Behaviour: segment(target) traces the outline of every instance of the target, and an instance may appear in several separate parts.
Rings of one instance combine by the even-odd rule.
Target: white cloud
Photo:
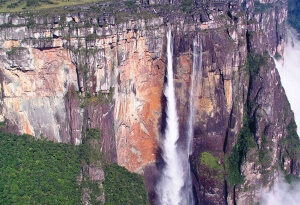
[[[300,137],[300,91],[299,93],[300,85],[300,42],[298,34],[294,30],[290,29],[288,32],[288,41],[285,47],[284,54],[284,60],[283,64],[275,61],[277,67],[280,75],[282,84],[284,88],[292,109],[295,115],[295,120],[298,127],[298,134]],[[300,205],[300,182],[289,184],[286,182],[282,176],[280,176],[278,181],[273,188],[273,189],[267,192],[265,190],[262,194],[262,198],[261,205]]]
[[[282,84],[284,88],[292,109],[295,115],[295,120],[298,127],[298,134],[300,137],[300,91],[299,93],[300,85],[300,42],[299,37],[295,31],[289,28],[288,33],[288,40],[284,50],[284,61],[283,66],[280,62],[276,62],[276,66],[278,69],[281,79]],[[300,205],[300,200],[299,203]]]
[[[287,181],[286,183],[282,177],[280,177],[278,182],[271,191],[267,192],[263,192],[262,196],[262,200],[261,204],[264,205],[299,205],[300,203],[300,183],[288,184]]]

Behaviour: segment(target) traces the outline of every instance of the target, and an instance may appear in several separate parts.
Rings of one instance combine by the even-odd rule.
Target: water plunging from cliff
[[[194,200],[192,186],[192,180],[190,166],[189,161],[189,157],[192,153],[192,146],[194,133],[193,129],[194,125],[195,111],[194,107],[195,105],[197,94],[199,93],[200,85],[202,74],[201,66],[202,64],[202,49],[199,37],[196,37],[193,41],[193,63],[191,75],[191,79],[189,102],[189,110],[188,125],[187,138],[186,157],[185,157],[181,159],[185,162],[182,164],[185,164],[186,182],[184,192],[185,190],[184,195],[185,196],[183,200],[186,200],[185,204],[191,205],[194,204]]]
[[[200,42],[199,37],[198,37],[194,39],[193,44],[193,64],[191,76],[191,85],[190,89],[189,106],[188,130],[187,154],[189,155],[192,154],[192,145],[193,133],[194,135],[193,129],[195,114],[194,105],[196,100],[195,98],[197,97],[197,93],[199,93],[200,85],[200,80],[202,76],[202,72],[201,68],[202,64],[202,48]]]
[[[181,158],[177,148],[177,141],[179,137],[179,128],[178,117],[176,107],[176,103],[174,83],[173,76],[173,43],[171,34],[171,30],[169,28],[167,35],[167,83],[165,87],[164,93],[167,99],[167,106],[166,110],[167,116],[166,122],[167,121],[165,134],[165,138],[162,143],[161,147],[163,152],[163,157],[165,164],[160,181],[158,184],[157,189],[159,204],[164,205],[181,205],[181,191],[184,185],[184,172],[183,167],[181,162]]]
[[[292,109],[295,115],[295,120],[298,127],[297,132],[300,137],[300,99],[299,95],[300,81],[300,42],[299,37],[295,30],[288,29],[288,33],[287,44],[285,45],[284,54],[284,60],[283,64],[275,60],[276,66],[280,75],[281,81],[284,88]]]

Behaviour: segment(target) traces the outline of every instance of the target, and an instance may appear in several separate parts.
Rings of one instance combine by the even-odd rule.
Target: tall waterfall
[[[173,73],[173,44],[171,32],[169,28],[167,35],[167,83],[164,92],[167,99],[167,107],[166,111],[167,115],[165,137],[161,145],[165,166],[162,172],[162,175],[157,187],[157,192],[159,204],[164,205],[194,205],[194,200],[192,186],[192,179],[189,161],[189,157],[192,152],[193,129],[195,113],[194,106],[196,98],[196,94],[199,93],[199,85],[200,87],[199,79],[201,79],[202,49],[199,38],[194,39],[193,44],[193,66],[191,74],[191,79],[189,103],[189,108],[188,127],[186,141],[186,149],[183,150],[176,146],[179,138],[179,128],[178,117],[176,107],[176,103]]]
[[[165,162],[165,166],[159,183],[157,187],[158,200],[161,205],[182,205],[181,192],[184,185],[184,172],[181,160],[181,157],[177,148],[177,141],[179,138],[179,128],[178,117],[176,107],[176,103],[174,83],[173,76],[173,44],[171,32],[169,28],[167,35],[167,84],[165,88],[164,93],[167,99],[167,106],[166,110],[167,116],[167,123],[166,127],[165,138],[162,143],[161,147],[163,152],[163,158]]]

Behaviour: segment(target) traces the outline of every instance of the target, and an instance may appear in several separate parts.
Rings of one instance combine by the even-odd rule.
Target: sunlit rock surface
[[[180,127],[179,146],[185,146],[184,140],[187,136],[187,123],[189,107],[190,74],[192,67],[193,40],[197,35],[202,43],[203,53],[201,87],[197,95],[193,146],[193,152],[190,159],[192,165],[194,189],[198,204],[252,204],[260,201],[260,188],[272,186],[272,182],[277,179],[281,163],[288,174],[299,175],[299,158],[288,156],[286,149],[279,141],[288,137],[287,127],[293,119],[293,115],[281,84],[274,62],[270,56],[284,51],[285,39],[285,23],[287,16],[287,1],[259,1],[263,3],[270,3],[266,10],[258,10],[254,8],[254,0],[242,1],[235,2],[209,3],[205,1],[197,1],[197,8],[193,14],[181,10],[181,1],[172,1],[172,6],[165,1],[149,1],[150,5],[161,2],[163,6],[150,6],[141,0],[140,11],[135,17],[130,16],[132,12],[122,4],[116,6],[122,17],[109,13],[107,4],[98,7],[107,13],[101,14],[86,6],[79,12],[66,11],[64,15],[38,16],[31,17],[24,15],[0,14],[1,120],[6,122],[6,130],[15,133],[25,133],[55,141],[76,144],[82,144],[82,132],[92,128],[101,129],[102,137],[100,141],[101,147],[110,162],[116,162],[133,172],[144,173],[151,203],[156,202],[155,184],[161,170],[161,158],[158,144],[165,127],[165,108],[166,104],[163,92],[166,68],[166,36],[167,26],[171,27],[174,40],[174,79]],[[228,172],[225,168],[225,163],[237,142],[243,123],[243,119],[246,114],[252,119],[251,130],[256,147],[249,151],[241,166],[241,171],[246,181],[240,185],[229,184],[227,178]],[[254,75],[247,71],[247,59],[252,52],[261,55],[268,54],[264,63]],[[220,168],[212,171],[200,161],[203,152],[208,152],[214,157]],[[264,166],[259,162],[258,153],[261,148],[267,150],[271,159]],[[91,176],[97,175],[102,179],[101,170],[95,170],[91,168]],[[262,144],[263,139],[267,139],[270,144]]]

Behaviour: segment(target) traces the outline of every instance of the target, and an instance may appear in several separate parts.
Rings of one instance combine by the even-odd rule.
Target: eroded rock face
[[[25,133],[59,142],[71,143],[77,145],[83,142],[83,133],[90,129],[101,129],[101,138],[92,143],[100,147],[109,162],[115,162],[134,172],[145,174],[151,202],[155,204],[155,182],[158,178],[161,167],[159,141],[163,134],[165,101],[163,94],[166,65],[166,31],[170,26],[174,40],[174,74],[180,126],[180,147],[184,147],[187,135],[188,101],[190,93],[193,39],[200,38],[202,50],[202,76],[196,102],[193,147],[193,153],[190,158],[197,204],[250,204],[260,201],[260,188],[269,187],[278,177],[280,160],[284,162],[284,168],[287,172],[295,175],[299,174],[299,159],[289,157],[279,142],[288,136],[287,127],[293,119],[293,115],[280,82],[279,76],[269,55],[282,52],[284,45],[284,23],[287,13],[286,1],[260,1],[269,5],[266,10],[258,10],[254,8],[254,1],[243,1],[216,3],[197,1],[197,10],[193,15],[181,12],[181,1],[140,1],[141,13],[146,12],[154,15],[149,17],[140,15],[139,19],[128,17],[123,21],[107,13],[103,16],[88,10],[80,13],[69,13],[65,16],[43,17],[33,18],[34,26],[28,25],[29,17],[21,16],[17,18],[8,14],[0,14],[0,31],[1,107],[1,117],[6,123],[6,130],[17,133]],[[238,141],[245,115],[250,119],[253,138],[257,148],[249,150],[241,166],[241,171],[245,178],[245,184],[232,184],[228,183],[225,161],[231,154]],[[90,177],[101,184],[104,178],[101,166],[92,164],[84,167],[82,175]],[[266,55],[265,62],[255,72],[249,71],[249,58],[251,54]],[[214,158],[218,166],[214,171],[201,162],[202,153],[210,153]],[[262,147],[267,150],[272,159],[269,164],[261,164],[259,157],[259,151]],[[162,3],[163,7],[141,6],[148,4]],[[169,12],[168,3],[177,11]],[[83,196],[88,203],[89,194]]]
[[[72,143],[77,145],[82,142],[82,131],[93,128],[102,130],[102,142],[103,150],[112,162],[117,162],[130,170],[142,173],[145,165],[155,162],[156,157],[157,143],[159,136],[159,120],[161,116],[161,100],[165,65],[162,47],[165,29],[162,18],[125,22],[116,26],[113,17],[107,18],[108,27],[102,27],[92,25],[75,29],[69,25],[65,25],[64,29],[58,29],[58,21],[55,17],[52,22],[47,19],[35,19],[36,27],[30,28],[18,24],[14,17],[2,16],[4,25],[13,20],[17,28],[5,27],[1,30],[3,46],[2,51],[3,101],[2,115],[7,124],[7,129],[20,134],[24,133],[60,142]],[[86,21],[84,14],[77,16],[70,15],[63,23],[76,23],[80,25]],[[49,22],[49,27],[43,27],[45,22]],[[147,25],[150,29],[145,29]],[[18,33],[21,28],[22,33]]]
[[[146,43],[145,37],[138,36],[140,34],[128,33],[133,37],[137,36],[137,41],[130,41],[121,48],[127,52],[125,59],[118,68],[119,72],[118,76],[119,84],[117,92],[118,96],[115,101],[115,115],[117,130],[117,137],[118,162],[132,171],[143,171],[138,169],[152,162],[155,162],[156,157],[157,143],[159,136],[159,119],[161,116],[162,105],[161,107],[161,99],[163,88],[163,82],[165,67],[165,63],[160,59],[153,59],[154,54],[149,52]],[[165,31],[157,31],[161,32]]]
[[[70,87],[76,87],[76,67],[72,64],[67,50],[62,48],[56,48],[42,51],[34,48],[22,48],[15,51],[2,52],[4,58],[7,57],[7,61],[3,60],[1,64],[2,80],[1,88],[2,90],[2,113],[8,125],[8,130],[22,134],[24,133],[39,137],[44,137],[57,142],[70,142],[68,130],[67,114],[65,108],[64,98],[67,92]],[[80,144],[80,138],[75,143]],[[15,59],[13,64],[10,59]]]

